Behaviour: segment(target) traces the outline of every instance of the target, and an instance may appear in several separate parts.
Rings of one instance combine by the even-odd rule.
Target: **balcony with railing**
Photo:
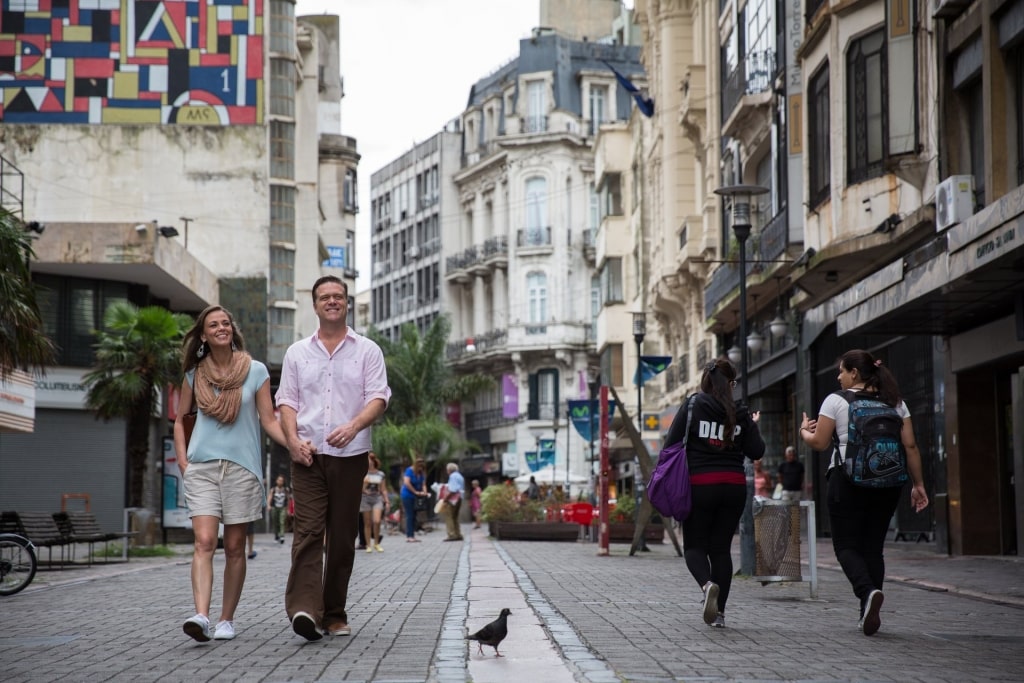
[[[721,113],[724,135],[736,138],[748,137],[740,134],[741,130],[760,109],[768,109],[770,114],[771,100],[770,96],[776,68],[774,49],[748,53],[743,57],[738,65],[726,76],[722,85],[721,104]]]
[[[784,209],[777,214],[747,242],[747,263],[748,295],[758,292],[750,287],[751,275],[758,275],[759,283],[780,265],[775,263],[788,247],[788,210]],[[710,318],[719,308],[722,302],[739,288],[739,270],[738,255],[730,251],[730,262],[723,263],[715,270],[705,288],[704,296],[706,317]]]
[[[446,281],[452,281],[462,283],[468,283],[471,279],[471,275],[469,271],[470,262],[464,251],[463,253],[457,254],[447,257],[445,276]]]
[[[520,121],[520,134],[531,134],[547,132],[548,128],[548,116],[525,116]]]
[[[525,248],[528,249],[533,248],[542,249],[547,248],[549,251],[552,246],[552,229],[549,225],[545,227],[532,227],[519,229],[517,232],[517,247],[521,249]]]
[[[467,431],[486,429],[511,424],[515,422],[515,418],[505,418],[502,408],[486,409],[465,414],[465,424]]]
[[[484,356],[490,356],[506,349],[508,344],[508,331],[504,329],[496,329],[472,338],[474,347],[473,351],[467,351],[468,339],[464,339],[456,342],[451,342],[446,345],[446,359],[450,361],[463,360]]]
[[[508,237],[503,235],[487,239],[482,246],[483,261],[491,268],[507,268],[508,262]]]

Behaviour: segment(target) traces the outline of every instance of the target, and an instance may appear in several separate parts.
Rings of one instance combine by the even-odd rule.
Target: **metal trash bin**
[[[801,563],[801,521],[800,506],[798,502],[779,501],[755,498],[753,502],[754,533],[756,552],[755,580],[763,582],[802,581]]]

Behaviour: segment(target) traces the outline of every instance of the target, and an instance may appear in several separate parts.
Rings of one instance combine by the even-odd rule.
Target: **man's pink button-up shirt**
[[[388,403],[391,397],[382,350],[371,340],[356,333],[349,327],[344,341],[330,354],[317,334],[290,345],[283,360],[280,384],[276,396],[278,406],[287,406],[296,411],[298,438],[312,442],[318,453],[340,456],[356,455],[371,450],[371,428],[362,429],[345,448],[331,447],[325,439],[335,428],[351,421],[374,399],[381,399]]]

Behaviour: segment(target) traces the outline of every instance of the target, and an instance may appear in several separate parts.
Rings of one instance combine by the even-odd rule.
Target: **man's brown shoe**
[[[347,636],[351,635],[351,627],[343,623],[339,623],[325,628],[324,631],[325,635],[336,636]]]

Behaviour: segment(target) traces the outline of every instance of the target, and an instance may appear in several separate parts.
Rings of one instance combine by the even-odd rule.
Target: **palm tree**
[[[54,345],[44,332],[29,267],[29,260],[34,254],[31,247],[31,240],[20,221],[7,210],[0,208],[0,379],[6,378],[11,371],[17,369],[42,369],[54,362]]]
[[[140,308],[124,301],[110,304],[104,315],[104,330],[97,332],[96,367],[84,376],[83,381],[87,388],[86,403],[89,408],[95,410],[99,419],[126,418],[126,446],[130,480],[127,504],[134,507],[142,506],[144,476],[150,452],[151,421],[157,406],[158,395],[167,385],[179,381],[181,376],[181,344],[184,333],[192,323],[192,318],[155,306]]]
[[[397,341],[390,341],[373,329],[368,334],[382,347],[387,367],[388,379],[393,395],[383,424],[373,431],[374,450],[385,462],[396,455],[409,460],[428,454],[434,454],[439,462],[451,459],[455,453],[468,445],[444,417],[444,407],[450,402],[467,400],[479,392],[494,387],[494,378],[478,373],[457,376],[445,362],[445,352],[451,327],[447,317],[437,317],[423,335],[413,324],[402,325]]]

